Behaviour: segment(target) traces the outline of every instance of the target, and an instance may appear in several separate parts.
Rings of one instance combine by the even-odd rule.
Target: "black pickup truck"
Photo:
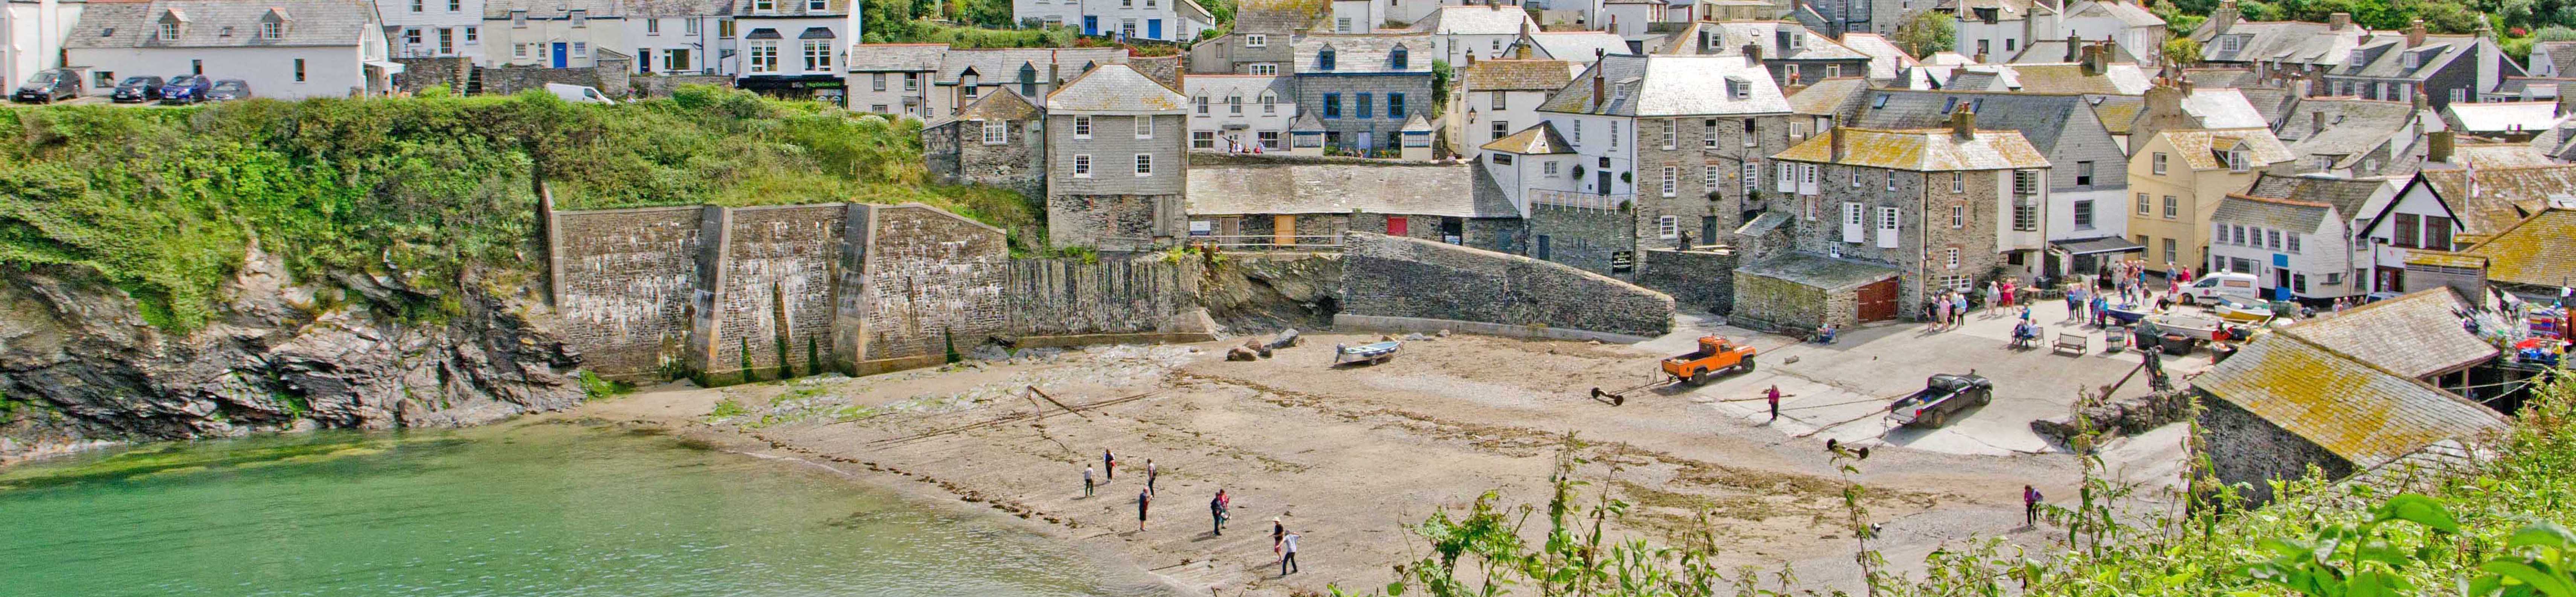
[[[1965,374],[1936,374],[1928,378],[1924,389],[1896,401],[1889,406],[1890,415],[1902,426],[1941,427],[1951,420],[1958,412],[1970,407],[1987,404],[1991,400],[1992,382],[1972,372]]]

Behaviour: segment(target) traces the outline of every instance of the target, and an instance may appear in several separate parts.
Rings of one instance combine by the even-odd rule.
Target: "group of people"
[[[2105,292],[2116,292],[2123,304],[2136,304],[2153,298],[2156,294],[2146,278],[2148,272],[2142,260],[2128,260],[2115,263],[2105,263],[2097,274],[2096,287]],[[2182,287],[2190,284],[2194,278],[2194,272],[2188,267],[2168,263],[2164,295],[2171,296],[2179,293]]]
[[[1981,289],[1971,289],[1981,293],[1982,304],[1975,307],[1980,311],[1990,313],[1997,308],[2018,309],[2013,313],[2027,324],[2032,316],[2026,300],[2036,291],[2037,285],[2026,286],[2014,278],[2006,277],[1983,285]],[[1953,289],[1939,292],[1927,306],[1932,323],[1931,330],[1940,331],[1955,329],[1966,323],[1967,316],[1971,311],[1971,304],[1966,292]]]
[[[1298,550],[1299,535],[1286,529],[1281,518],[1272,517],[1273,526],[1274,554],[1278,556],[1283,576],[1298,570],[1295,554]],[[1136,498],[1139,533],[1146,529],[1159,475],[1159,468],[1149,457],[1145,463],[1146,484]],[[1116,471],[1121,462],[1111,449],[1104,449],[1100,469],[1105,472],[1105,479],[1095,478],[1095,469],[1087,464],[1082,475],[1085,498],[1094,497],[1098,486],[1114,479]],[[1213,535],[1221,536],[1231,514],[1231,497],[1225,489],[1219,488],[1209,503]]]

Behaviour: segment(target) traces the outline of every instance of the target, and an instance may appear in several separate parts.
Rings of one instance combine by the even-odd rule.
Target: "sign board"
[[[1194,236],[1208,236],[1213,234],[1213,222],[1206,220],[1192,220],[1189,224],[1189,235]]]
[[[1613,273],[1627,273],[1633,271],[1634,265],[1634,251],[1614,251],[1611,256],[1611,268]]]

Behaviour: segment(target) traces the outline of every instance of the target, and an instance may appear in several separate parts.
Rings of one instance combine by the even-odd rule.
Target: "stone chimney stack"
[[[2099,45],[2085,45],[2081,51],[2081,71],[2084,76],[2090,77],[2103,75],[2106,70],[2106,60],[2105,56],[2109,49]]]
[[[1830,150],[1830,160],[1835,163],[1839,163],[1844,159],[1846,152],[1844,137],[1841,126],[1829,126],[1828,139]]]
[[[2077,35],[2070,32],[2065,41],[2066,46],[2063,59],[2067,62],[2077,62],[2080,57],[2080,51],[2083,46],[2083,40]]]
[[[1763,59],[1763,51],[1761,46],[1757,43],[1748,43],[1743,46],[1742,52],[1749,65],[1761,66]]]
[[[2334,12],[2329,15],[2327,22],[2328,27],[2330,31],[2342,31],[2352,25],[2352,18],[2350,13],[2346,12]]]
[[[2576,113],[2576,83],[2560,83],[2557,87],[2556,108],[2553,115],[2561,117]]]
[[[1953,112],[1949,122],[1953,137],[1963,141],[1975,138],[1975,117],[1973,111],[1968,109],[1960,109]]]
[[[2326,114],[2321,110],[2311,112],[2312,126],[2306,137],[2314,137],[2321,133],[2326,126]]]
[[[1591,80],[1593,107],[1596,111],[1606,104],[1607,96],[1605,81],[1601,71],[1600,65],[1596,62]]]
[[[2454,149],[2455,143],[2454,132],[2449,130],[2431,132],[2427,139],[2426,161],[2432,163],[2450,163]]]
[[[2412,48],[2423,46],[2426,36],[2426,26],[2422,19],[2418,18],[2412,20],[2405,32],[2405,47]]]
[[[2211,28],[2212,34],[2223,34],[2237,21],[2241,14],[2235,0],[2222,0],[2218,8],[2210,13],[2203,26]]]

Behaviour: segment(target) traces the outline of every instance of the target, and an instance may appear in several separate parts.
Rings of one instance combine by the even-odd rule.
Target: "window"
[[[1490,93],[1489,105],[1491,110],[1503,110],[1508,109],[1507,95],[1507,91],[1494,91]]]
[[[1128,18],[1121,21],[1119,30],[1122,38],[1134,38],[1137,34],[1137,20],[1132,18]]]
[[[1406,98],[1404,93],[1390,93],[1387,98],[1387,118],[1392,119],[1403,119],[1406,115]]]
[[[1853,167],[1849,169],[1849,185],[1853,188],[1860,188],[1862,185],[1862,176],[1865,169],[1857,167]]]
[[[1827,78],[1838,78],[1842,76],[1841,64],[1831,64],[1827,66]]]
[[[718,37],[727,38],[733,38],[736,34],[736,28],[735,21],[729,19],[718,21]]]
[[[1281,149],[1280,141],[1282,133],[1278,131],[1260,131],[1256,136],[1261,147],[1266,150],[1274,150]]]
[[[2169,263],[2180,261],[2178,250],[2177,239],[2169,238],[2164,238],[2162,242],[2164,261]]]
[[[1900,209],[1892,207],[1880,207],[1879,212],[1879,228],[1884,232],[1892,232],[1900,229]]]
[[[2450,101],[2455,102],[2463,102],[2467,101],[2466,88],[2454,88],[2449,90]]]
[[[1952,204],[1949,209],[1950,219],[1950,226],[1953,228],[1964,228],[1966,221],[1964,204]]]
[[[1743,200],[1748,201],[1754,200],[1758,189],[1760,168],[1757,163],[1747,160],[1741,164],[1742,170],[1741,191]]]
[[[1794,121],[1789,124],[1789,139],[1794,142],[1803,140],[1807,137],[1806,128],[1806,123]]]
[[[581,41],[571,42],[570,49],[572,57],[577,58],[583,58],[588,56],[588,49],[587,42]]]
[[[1402,70],[1407,69],[1409,65],[1409,53],[1406,48],[1399,46],[1389,51],[1389,60],[1391,69]]]
[[[1945,249],[1945,264],[1948,269],[1958,269],[1961,265],[1961,250],[1957,247],[1949,247]]]
[[[749,70],[753,73],[775,73],[778,69],[778,50],[775,41],[764,41],[751,41],[749,52]]]
[[[1965,192],[1964,183],[1964,173],[1955,171],[1951,173],[1950,182],[1951,192],[1956,193]]]
[[[307,81],[306,59],[299,58],[293,60],[293,78],[295,82],[301,83]]]
[[[1621,143],[1620,122],[1612,119],[1609,123],[1610,129],[1608,137],[1609,147],[1614,150],[1619,148]]]
[[[2423,218],[2425,228],[2424,239],[2426,248],[2442,250],[2454,250],[2451,237],[2452,221],[2449,217],[2427,216]]]
[[[2248,169],[2250,160],[2248,160],[2246,154],[2240,150],[2231,150],[2226,153],[2227,162],[2231,171],[2242,172]]]
[[[1328,119],[1341,117],[1341,102],[1340,94],[1336,93],[1326,93],[1323,97],[1324,101],[1323,110],[1323,117]]]
[[[1508,121],[1492,121],[1489,140],[1498,140],[1509,135],[1511,131]]]
[[[265,40],[279,40],[282,36],[283,23],[275,21],[266,21],[261,23],[260,28],[260,37]]]
[[[888,113],[888,106],[885,104],[873,104],[870,108],[870,112],[881,114]]]
[[[1275,115],[1277,111],[1277,97],[1272,92],[1264,91],[1260,99],[1262,106],[1262,110],[1264,115]]]
[[[1193,99],[1196,115],[1205,116],[1210,114],[1210,104],[1208,98],[1204,96],[1198,96]]]
[[[1373,117],[1374,113],[1372,98],[1374,97],[1369,93],[1357,93],[1355,103],[1355,114],[1357,118],[1365,119]]]
[[[2287,252],[2296,254],[2301,252],[2301,239],[2299,235],[2295,233],[2291,233],[2286,235],[2284,247]]]
[[[2221,50],[2225,52],[2237,52],[2241,50],[2244,36],[2238,35],[2225,36],[2221,40]]]
[[[2239,245],[2247,245],[2247,229],[2241,225],[2231,225],[2230,227],[2232,244]]]
[[[1091,156],[1086,154],[1078,154],[1073,156],[1073,172],[1075,177],[1080,178],[1092,178],[1091,160]]]
[[[2151,203],[2149,195],[2145,193],[2138,193],[2136,196],[2136,214],[2143,216],[2151,214]]]
[[[1715,119],[1705,119],[1703,122],[1703,147],[1712,149],[1718,147],[1718,121]]]
[[[2094,168],[2094,161],[2079,161],[2076,165],[2075,185],[2080,186],[2089,186],[2093,184]]]
[[[1720,164],[1710,163],[1703,165],[1703,189],[1710,198],[1714,200],[1721,177]]]
[[[2167,154],[2160,152],[2154,152],[2151,157],[2151,173],[2157,175],[2163,175],[2167,173]]]
[[[2075,228],[2082,230],[2088,230],[2094,228],[2094,200],[2077,200],[2072,203],[2072,215]]]
[[[1318,70],[1329,71],[1335,69],[1336,53],[1333,49],[1328,47],[1319,51],[1316,58],[1316,63]]]
[[[1151,176],[1153,172],[1152,155],[1141,153],[1134,155],[1135,163],[1135,176],[1140,177],[1146,177]]]
[[[1659,239],[1673,239],[1678,237],[1678,217],[1670,215],[1664,215],[1657,218],[1657,233]]]
[[[463,36],[465,43],[469,44],[475,44],[479,43],[479,27],[475,26],[463,27],[464,31]]]
[[[2292,278],[2293,284],[2293,291],[2297,293],[2304,293],[2308,292],[2307,277],[2305,274],[2293,274]]]
[[[906,73],[904,76],[904,91],[910,92],[918,90],[920,81],[921,73]]]
[[[1073,134],[1076,139],[1090,139],[1092,136],[1092,117],[1087,115],[1077,115],[1073,117]]]
[[[410,12],[424,12],[424,0],[412,0],[409,2]]]
[[[1800,167],[1800,180],[1802,187],[1813,187],[1817,186],[1820,172],[1820,166],[1813,164],[1802,164]]]
[[[1192,149],[1214,149],[1215,131],[1199,130],[1190,131],[1190,140]]]
[[[1661,185],[1661,197],[1676,197],[1678,193],[1678,167],[1669,165],[1662,168]]]
[[[999,145],[1007,143],[1009,127],[1007,121],[995,120],[984,121],[982,126],[983,142],[988,145]]]
[[[1248,70],[1249,74],[1256,75],[1269,76],[1277,74],[1277,65],[1274,63],[1258,63],[1249,65]]]
[[[1244,99],[1238,94],[1236,95],[1230,95],[1227,100],[1230,115],[1243,115]]]
[[[1337,30],[1344,33],[1351,33],[1355,32],[1352,19],[1347,17],[1337,19]]]
[[[2014,170],[2012,174],[2014,196],[2028,197],[2037,194],[2038,178],[2036,171],[2024,170]]]
[[[514,58],[526,58],[528,55],[528,48],[529,44],[523,43],[514,44],[513,52]]]
[[[2343,273],[2339,271],[2325,274],[2324,284],[2330,286],[2339,286],[2343,284]]]
[[[828,4],[827,0],[808,0],[807,4],[810,11],[819,11],[828,10]]]
[[[527,16],[525,10],[513,10],[510,14],[512,28],[525,28],[527,25]]]
[[[1662,136],[1661,149],[1671,150],[1676,148],[1678,140],[1679,120],[1667,120],[1662,123]]]
[[[644,20],[646,35],[659,35],[661,28],[660,23],[661,19],[657,18],[648,18]]]
[[[2014,231],[2037,231],[2039,227],[2039,208],[2040,204],[2037,200],[2026,197],[2017,201],[2014,206]]]
[[[1755,120],[1751,119],[1745,119],[1742,124],[1743,137],[1742,142],[1744,147],[1754,147],[1758,145],[1758,141],[1755,134],[1756,127]]]
[[[2230,225],[2221,223],[2213,223],[2213,234],[2211,244],[2228,244]]]
[[[805,70],[809,72],[829,71],[832,67],[833,49],[831,42],[824,40],[808,40],[803,43],[803,50]]]
[[[573,9],[567,11],[567,19],[571,27],[580,28],[586,26],[586,9]]]
[[[1150,116],[1138,116],[1132,118],[1134,129],[1134,139],[1150,139],[1154,137],[1154,118]]]
[[[1249,48],[1262,48],[1266,47],[1266,35],[1262,34],[1247,34],[1245,37],[1245,46]]]
[[[447,12],[460,12],[461,10],[462,0],[448,0],[447,5]]]
[[[875,73],[871,75],[871,90],[881,92],[887,89],[887,73]]]
[[[694,18],[682,19],[684,34],[689,35],[698,35],[701,31],[701,26],[698,20]]]
[[[753,0],[752,3],[753,10],[758,11],[771,11],[775,10],[775,0]]]

